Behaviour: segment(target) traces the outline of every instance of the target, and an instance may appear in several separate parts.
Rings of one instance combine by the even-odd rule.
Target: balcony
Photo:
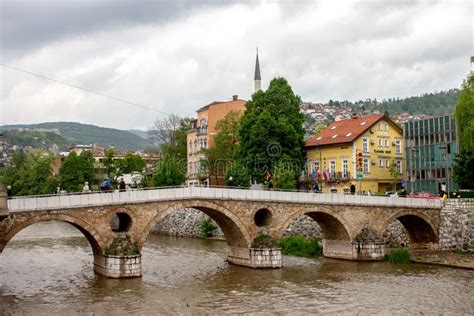
[[[207,135],[207,126],[201,126],[203,127],[198,127],[196,128],[197,134],[197,136],[206,135]]]

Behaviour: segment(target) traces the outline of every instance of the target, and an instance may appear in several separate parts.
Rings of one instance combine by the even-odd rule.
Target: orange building
[[[197,118],[193,120],[191,129],[187,132],[187,185],[194,185],[200,184],[205,185],[223,185],[223,179],[217,181],[213,179],[210,180],[208,175],[203,173],[201,169],[201,161],[205,158],[202,149],[210,148],[213,144],[213,139],[216,132],[215,128],[217,122],[225,117],[230,111],[245,111],[246,100],[238,99],[238,95],[234,95],[231,101],[215,101],[197,110]]]

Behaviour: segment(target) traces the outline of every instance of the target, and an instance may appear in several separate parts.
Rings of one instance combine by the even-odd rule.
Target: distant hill
[[[8,130],[3,133],[2,138],[4,140],[8,143],[12,145],[16,145],[21,147],[25,147],[29,146],[33,148],[46,150],[61,151],[66,151],[70,146],[70,142],[63,137],[53,132],[42,131],[34,130]]]
[[[133,130],[128,130],[128,132],[132,133],[146,140],[148,140],[148,135],[147,131],[139,130],[131,129]]]
[[[454,108],[460,93],[459,89],[449,89],[451,90],[431,93],[426,93],[419,96],[414,96],[402,99],[398,98],[390,98],[386,100],[368,99],[354,102],[346,101],[334,101],[330,100],[328,104],[341,105],[347,105],[357,109],[357,105],[364,110],[378,110],[383,113],[386,111],[391,115],[407,112],[413,114],[423,114],[436,116],[454,113]]]
[[[141,150],[146,148],[149,144],[149,142],[142,138],[130,132],[122,130],[100,127],[93,125],[84,124],[72,122],[46,122],[48,123],[30,124],[6,125],[0,126],[0,130],[7,130],[23,128],[32,129],[45,129],[58,130],[61,136],[71,144],[97,144],[103,147],[107,147],[113,144],[116,148],[132,150]]]

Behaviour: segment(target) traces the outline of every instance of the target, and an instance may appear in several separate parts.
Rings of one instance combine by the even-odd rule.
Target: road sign
[[[356,176],[357,180],[361,180],[363,178],[363,174],[360,172],[358,172]]]

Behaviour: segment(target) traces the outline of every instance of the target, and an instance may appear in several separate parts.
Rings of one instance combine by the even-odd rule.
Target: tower
[[[255,71],[254,80],[255,88],[255,92],[261,90],[261,78],[259,62],[258,51],[258,47],[257,50],[256,58]]]

